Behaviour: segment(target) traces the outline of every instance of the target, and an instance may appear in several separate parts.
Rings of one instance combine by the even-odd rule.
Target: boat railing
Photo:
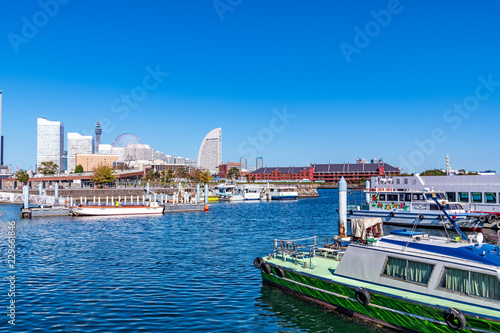
[[[337,238],[314,236],[313,237],[291,240],[284,240],[274,239],[274,251],[273,255],[275,259],[278,257],[285,261],[290,260],[297,265],[301,259],[303,262],[304,268],[313,268],[312,263],[312,258],[316,255],[322,254],[326,259],[327,255],[336,259],[340,259],[344,249]],[[309,264],[308,266],[307,259],[309,259]]]

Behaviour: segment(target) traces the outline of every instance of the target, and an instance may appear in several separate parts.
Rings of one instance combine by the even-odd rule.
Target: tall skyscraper
[[[43,161],[51,161],[58,165],[60,170],[64,170],[63,162],[64,144],[64,124],[57,121],[50,121],[45,118],[37,118],[37,169]]]
[[[102,131],[101,124],[98,119],[97,123],[96,121],[95,134],[95,150],[93,150],[97,153],[99,153],[99,146],[101,143],[101,137]]]
[[[247,165],[247,159],[242,157],[240,158],[241,168],[244,170],[248,170]]]
[[[76,163],[75,165],[76,158],[76,154],[90,154],[94,153],[94,138],[91,136],[84,136],[78,133],[72,133],[70,131],[67,135],[67,149],[68,147],[67,156],[67,170],[71,172],[75,171]]]
[[[257,157],[256,162],[256,170],[257,170],[263,167],[263,158],[261,157]]]
[[[222,163],[222,151],[221,132],[221,128],[216,128],[207,134],[203,140],[201,144],[198,156],[198,168],[203,169],[209,170],[213,174],[218,173],[218,168]]]

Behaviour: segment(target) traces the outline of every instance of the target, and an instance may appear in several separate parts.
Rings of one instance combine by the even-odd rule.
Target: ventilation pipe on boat
[[[347,183],[344,178],[345,177],[342,177],[338,184],[339,192],[339,237],[344,238],[346,237],[347,209]]]
[[[369,194],[370,186],[370,182],[368,179],[365,183],[365,187],[366,191],[365,196],[366,200],[366,204],[368,205],[370,201],[370,192]]]

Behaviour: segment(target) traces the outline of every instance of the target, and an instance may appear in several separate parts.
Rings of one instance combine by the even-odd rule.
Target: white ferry
[[[240,189],[243,195],[245,201],[249,201],[260,200],[262,194],[264,190],[264,186],[250,185],[242,185],[244,186]]]
[[[215,188],[217,196],[219,197],[219,201],[229,201],[233,202],[240,201],[244,201],[244,196],[240,189],[238,188],[236,184],[233,184],[228,182],[228,183],[221,185],[216,186]]]
[[[463,175],[441,176],[421,176],[417,175],[413,176],[385,177],[372,177],[371,182],[373,188],[390,188],[398,190],[406,189],[423,191],[424,189],[437,190],[444,192],[448,200],[460,203],[464,209],[471,213],[477,213],[489,215],[480,219],[486,219],[485,222],[489,223],[488,227],[500,228],[500,225],[495,221],[495,217],[500,215],[500,175]]]
[[[458,226],[463,230],[474,231],[482,229],[483,223],[479,220],[477,216],[472,216],[464,209],[460,203],[448,201],[444,193],[439,191],[396,190],[392,188],[371,188],[365,192],[365,203],[358,205],[348,205],[348,218],[353,219],[363,217],[376,217],[381,218],[384,224],[391,225],[412,227],[416,224],[417,227],[430,228],[443,228],[446,222],[446,218],[432,198],[435,197],[441,204],[445,206],[447,211],[456,218]]]

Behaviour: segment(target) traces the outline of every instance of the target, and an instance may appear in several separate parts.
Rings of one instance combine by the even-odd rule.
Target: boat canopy
[[[363,218],[351,218],[351,232],[352,236],[357,238],[366,239],[367,230],[377,226],[379,227],[379,233],[381,237],[383,235],[382,226],[382,218],[371,218],[365,217]]]

